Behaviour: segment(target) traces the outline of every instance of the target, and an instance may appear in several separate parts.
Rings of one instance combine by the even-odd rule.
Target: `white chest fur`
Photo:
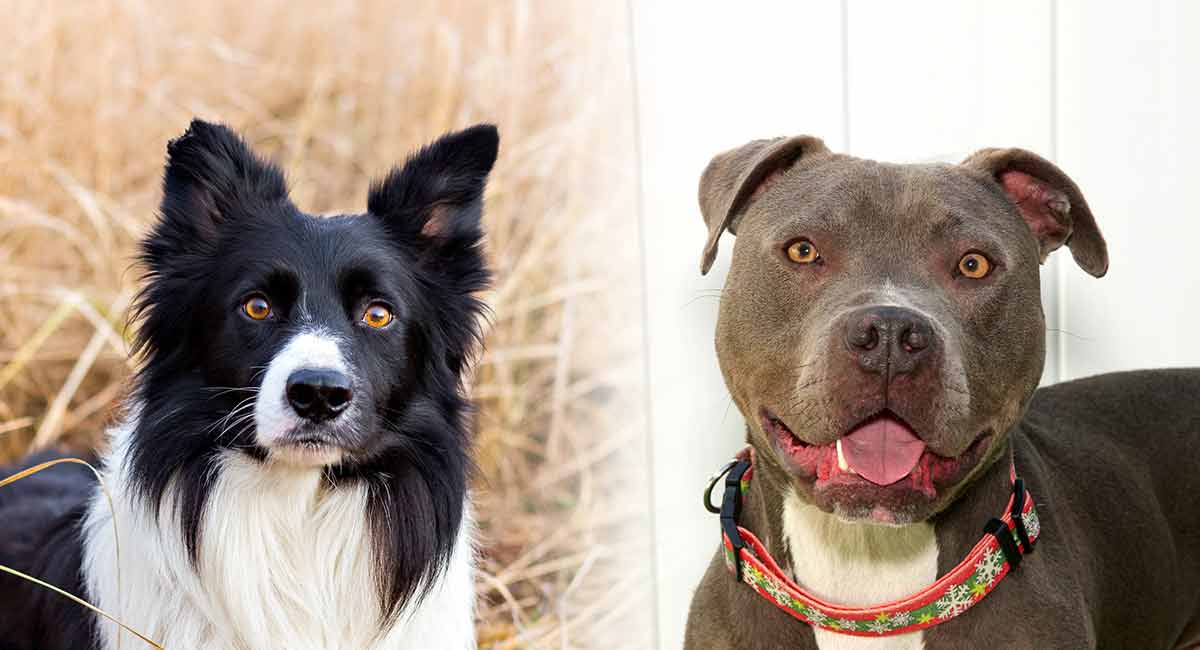
[[[405,609],[392,625],[382,627],[374,576],[373,555],[367,530],[365,488],[348,487],[330,491],[321,487],[319,470],[265,466],[238,455],[226,456],[207,501],[198,574],[190,565],[177,522],[164,517],[158,524],[132,496],[124,467],[126,436],[118,430],[105,479],[113,493],[121,548],[121,578],[119,603],[111,518],[106,500],[98,496],[91,505],[85,537],[84,571],[90,593],[97,605],[168,648],[260,649],[265,648],[333,649],[474,648],[471,523],[468,509],[447,569],[435,586],[424,589],[425,597],[416,607]],[[106,650],[116,649],[116,626],[102,622]],[[124,648],[136,648],[140,642],[126,633],[121,641]]]
[[[797,582],[823,599],[848,605],[867,606],[888,602],[916,592],[934,582],[937,577],[938,550],[933,526],[926,523],[895,527],[848,523],[803,502],[792,492],[785,497],[783,513],[783,534],[789,549],[792,573]],[[840,634],[814,629],[818,646],[823,650],[880,649],[919,649],[924,647],[922,632],[917,632],[875,639]]]

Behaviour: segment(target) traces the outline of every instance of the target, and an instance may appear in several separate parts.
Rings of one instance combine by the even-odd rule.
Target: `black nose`
[[[847,347],[856,354],[860,368],[873,373],[895,375],[914,371],[938,344],[932,326],[927,318],[912,310],[893,306],[877,306],[858,309],[846,316],[845,339]]]
[[[291,406],[299,416],[314,422],[319,422],[335,417],[347,408],[352,398],[352,393],[349,378],[339,371],[320,369],[301,369],[292,373],[287,380],[286,395]]]

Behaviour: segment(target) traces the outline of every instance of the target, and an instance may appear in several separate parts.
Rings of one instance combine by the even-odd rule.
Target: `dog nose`
[[[928,319],[913,310],[894,306],[873,306],[859,309],[847,315],[845,337],[846,346],[857,356],[859,366],[866,371],[881,374],[895,375],[914,371],[936,345],[933,328]]]
[[[320,422],[335,417],[348,407],[352,398],[352,393],[349,378],[341,372],[323,369],[301,369],[292,373],[288,378],[285,392],[289,403],[298,415],[313,422]]]

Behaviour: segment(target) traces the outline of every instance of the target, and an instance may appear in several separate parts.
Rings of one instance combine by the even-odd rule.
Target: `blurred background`
[[[1056,254],[1043,268],[1043,298],[1048,327],[1045,383],[1129,368],[1200,365],[1194,330],[1200,315],[1200,276],[1195,263],[1200,227],[1192,191],[1200,174],[1200,81],[1198,77],[1200,4],[1188,2],[1097,3],[1072,0],[987,2],[879,1],[697,3],[633,0],[644,195],[650,392],[659,648],[680,648],[688,602],[718,543],[717,521],[699,506],[705,478],[744,444],[743,418],[729,400],[716,361],[712,335],[731,244],[726,242],[712,271],[702,278],[697,269],[706,234],[695,198],[701,171],[714,154],[753,139],[796,134],[818,135],[835,151],[891,161],[959,161],[978,147],[1022,146],[1055,160],[1081,187],[1109,244],[1111,271],[1098,281],[1075,267],[1068,253]]]
[[[140,277],[131,253],[156,213],[167,140],[182,133],[193,116],[226,122],[286,169],[297,206],[314,213],[365,210],[367,184],[416,148],[446,131],[485,120],[500,125],[503,149],[486,196],[487,249],[497,275],[487,345],[472,382],[478,405],[476,507],[481,526],[479,637],[483,648],[645,648],[651,643],[640,633],[649,617],[649,556],[630,557],[616,544],[648,547],[646,498],[631,498],[628,485],[644,485],[641,345],[636,203],[636,165],[627,9],[585,2],[451,1],[324,3],[218,1],[189,6],[124,0],[81,3],[3,2],[0,59],[0,463],[35,447],[103,445],[101,432],[130,375],[125,312]]]

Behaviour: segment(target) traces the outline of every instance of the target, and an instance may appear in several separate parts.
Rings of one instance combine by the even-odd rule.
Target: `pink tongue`
[[[888,485],[896,482],[909,474],[916,465],[925,449],[925,443],[916,436],[914,432],[901,422],[888,417],[883,417],[865,424],[842,438],[842,452],[848,466],[864,478],[878,485]]]

